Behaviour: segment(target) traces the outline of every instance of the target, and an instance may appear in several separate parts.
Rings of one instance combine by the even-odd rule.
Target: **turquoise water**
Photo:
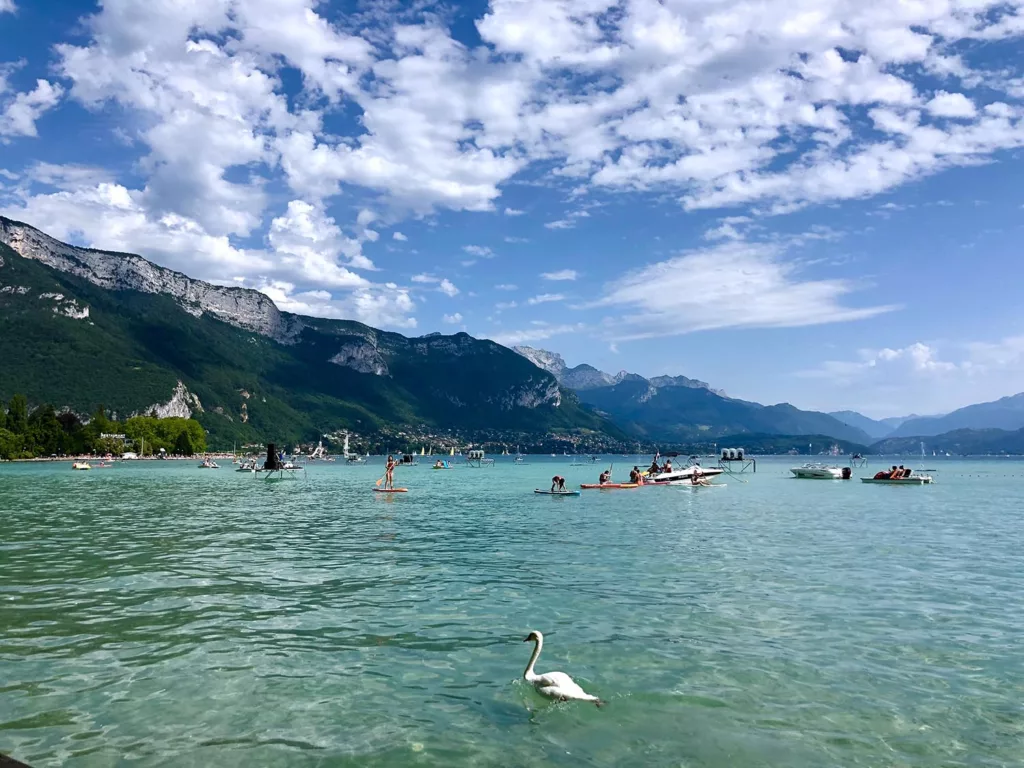
[[[660,488],[586,492],[577,499],[533,495],[557,470],[573,484],[596,481],[598,469],[547,459],[483,469],[400,468],[397,478],[411,493],[386,499],[368,490],[383,471],[379,459],[369,466],[314,465],[305,480],[268,484],[229,470],[199,471],[193,462],[144,463],[76,474],[66,465],[0,465],[0,749],[36,766],[343,766],[347,765],[850,766],[1020,766],[1024,750],[1024,490],[1024,461],[934,461],[936,485],[910,488],[789,479],[790,460],[761,460],[758,472],[719,489]],[[547,635],[538,671],[565,670],[609,706],[547,703],[519,679],[532,648],[521,641],[532,628]],[[628,472],[627,460],[618,458],[616,478]]]

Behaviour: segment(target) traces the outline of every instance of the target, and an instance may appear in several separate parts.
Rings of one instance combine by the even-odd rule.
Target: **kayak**
[[[538,489],[534,489],[536,494],[559,496],[577,496],[581,495],[580,491],[554,491]]]
[[[632,489],[640,487],[637,483],[606,483],[604,484],[581,484],[581,489]]]
[[[404,493],[408,492],[408,489],[404,488],[387,489],[379,488],[374,488],[373,491],[379,493]]]

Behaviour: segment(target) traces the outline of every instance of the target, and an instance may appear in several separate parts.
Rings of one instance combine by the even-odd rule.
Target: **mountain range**
[[[574,390],[582,403],[592,406],[633,435],[646,440],[688,442],[752,433],[783,435],[817,435],[865,446],[875,441],[865,430],[824,413],[801,410],[789,404],[765,406],[757,403],[731,398],[702,381],[682,376],[659,376],[650,379],[625,371],[612,375],[585,364],[569,368],[561,356],[553,352],[526,347],[514,347],[517,352],[556,377],[562,385]]]
[[[456,430],[485,433],[504,429],[534,435],[554,433],[573,440],[625,438],[617,427],[585,407],[551,375],[505,347],[464,333],[410,338],[349,321],[312,318],[280,311],[268,297],[256,291],[209,284],[160,267],[136,255],[85,249],[62,243],[27,225],[0,218],[0,398],[23,392],[35,406],[45,402],[86,415],[100,403],[121,416],[139,413],[196,417],[210,433],[211,444],[228,445],[266,439],[292,441],[343,428],[362,434],[415,429],[421,432]]]
[[[193,416],[201,421],[213,446],[266,440],[293,441],[343,429],[364,435],[383,435],[396,447],[412,434],[474,434],[478,440],[506,441],[511,432],[530,440],[562,440],[585,451],[633,443],[698,444],[758,435],[806,436],[811,443],[835,440],[861,446],[887,439],[879,448],[913,445],[912,437],[934,436],[985,452],[1010,451],[1024,425],[1024,394],[966,407],[944,416],[873,420],[850,410],[827,413],[800,410],[790,404],[764,405],[729,397],[706,382],[684,376],[645,377],[624,371],[612,375],[585,364],[569,368],[559,354],[523,346],[512,349],[462,333],[411,338],[350,321],[307,317],[280,311],[268,297],[254,290],[213,285],[158,266],[137,255],[88,249],[63,243],[26,224],[0,218],[0,399],[24,392],[35,406],[46,403],[84,415],[102,404],[115,415]],[[991,430],[972,435],[962,430]]]

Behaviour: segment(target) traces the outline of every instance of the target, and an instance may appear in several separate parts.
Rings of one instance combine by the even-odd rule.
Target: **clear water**
[[[595,481],[598,470],[535,457],[528,465],[437,472],[423,466],[398,471],[410,494],[388,498],[370,492],[382,460],[364,467],[314,465],[306,481],[267,484],[229,470],[199,471],[193,463],[146,463],[76,474],[66,465],[0,466],[0,749],[36,766],[596,765],[601,766],[1019,766],[1024,756],[1024,490],[1024,461],[941,462],[932,487],[893,487],[788,478],[789,460],[762,460],[758,472],[714,490],[675,488],[588,492],[576,499],[533,495],[557,470],[576,483]],[[550,704],[519,680],[532,647],[521,642],[531,628],[546,633],[539,670],[564,670],[610,705]],[[616,478],[633,463],[619,457]]]

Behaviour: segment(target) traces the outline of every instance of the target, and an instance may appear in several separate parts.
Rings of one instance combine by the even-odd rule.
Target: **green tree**
[[[6,409],[0,403],[0,430],[6,430],[7,424],[7,418]]]
[[[22,437],[13,433],[6,429],[0,429],[0,460],[7,460],[19,457],[22,449]]]
[[[47,455],[54,454],[61,450],[63,431],[54,408],[51,404],[44,404],[35,410],[28,419],[25,449],[36,455]]]
[[[174,452],[179,455],[186,456],[193,456],[196,452],[188,430],[180,432],[174,446]]]
[[[28,413],[28,405],[26,397],[20,394],[15,394],[11,399],[8,406],[7,423],[7,429],[18,435],[24,435],[27,429]]]

